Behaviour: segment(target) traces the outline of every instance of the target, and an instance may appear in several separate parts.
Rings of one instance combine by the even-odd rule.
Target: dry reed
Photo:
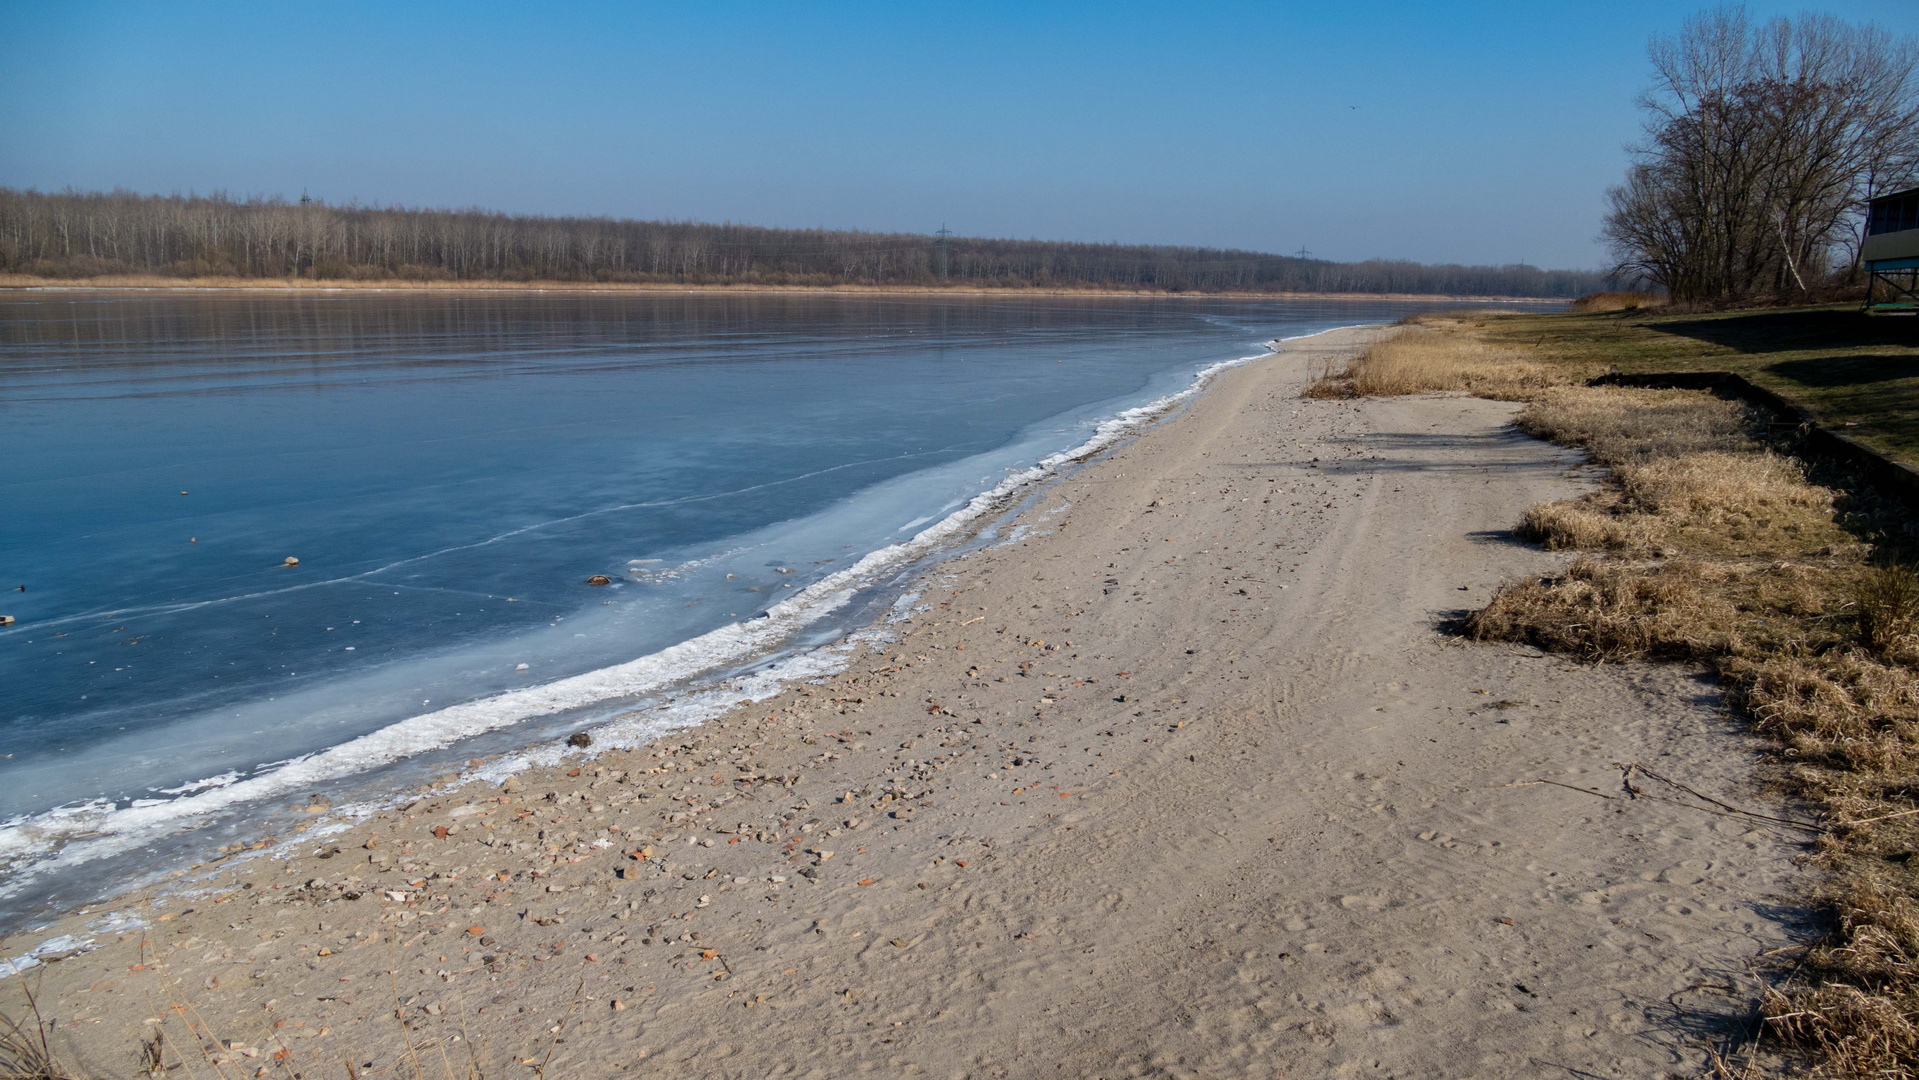
[[[1634,310],[1663,305],[1666,301],[1664,297],[1652,293],[1629,291],[1605,291],[1580,296],[1571,303],[1570,310],[1580,313],[1604,313]]]
[[[1527,397],[1528,406],[1514,421],[1524,432],[1557,444],[1583,449],[1595,463],[1611,468],[1626,464],[1714,451],[1740,452],[1754,448],[1755,419],[1746,407],[1695,391],[1637,389],[1559,384]]]
[[[82,1080],[83,1074],[69,1065],[53,1043],[53,1023],[44,1018],[35,995],[27,982],[27,976],[19,974],[25,1007],[18,1017],[0,1011],[0,1080]]]
[[[1486,607],[1467,617],[1464,631],[1476,640],[1524,641],[1545,649],[1606,661],[1645,659],[1703,659],[1727,649],[1737,615],[1731,604],[1707,591],[1712,570],[1693,563],[1672,564],[1650,571],[1581,558],[1563,576],[1503,587]]]
[[[1304,391],[1307,397],[1331,398],[1457,391],[1504,399],[1518,399],[1549,384],[1548,371],[1511,349],[1480,343],[1470,343],[1424,323],[1408,324],[1394,335],[1370,346],[1341,373],[1325,373]]]
[[[1904,566],[1890,566],[1878,569],[1861,580],[1855,588],[1854,597],[1862,645],[1875,652],[1885,653],[1912,639],[1919,612],[1919,574]]]

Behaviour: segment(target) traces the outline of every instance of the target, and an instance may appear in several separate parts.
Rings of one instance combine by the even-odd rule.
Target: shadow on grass
[[[1691,338],[1749,354],[1832,349],[1851,349],[1881,345],[1901,345],[1919,347],[1919,320],[1869,317],[1853,309],[1822,309],[1758,312],[1686,319],[1655,319],[1644,324],[1653,331]]]
[[[1726,366],[1767,383],[1783,396],[1812,410],[1822,423],[1838,428],[1852,427],[1879,451],[1909,461],[1919,460],[1919,319],[1875,318],[1846,308],[1822,308],[1648,320],[1643,325],[1649,330],[1721,346],[1756,359],[1757,367],[1723,357],[1716,365],[1710,357],[1700,358],[1703,366]]]
[[[1789,360],[1767,366],[1763,371],[1805,386],[1824,389],[1889,383],[1909,379],[1919,379],[1919,355],[1883,354],[1849,355]]]

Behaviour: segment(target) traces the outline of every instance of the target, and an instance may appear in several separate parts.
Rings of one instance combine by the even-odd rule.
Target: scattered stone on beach
[[[594,575],[585,580],[587,585],[597,587],[611,585],[611,579],[605,575]]]
[[[297,557],[289,556],[284,559],[283,564],[288,567],[298,566],[300,561]]]
[[[580,748],[585,748],[590,746],[592,742],[591,736],[584,732],[578,732],[571,735],[566,741],[569,746]]]

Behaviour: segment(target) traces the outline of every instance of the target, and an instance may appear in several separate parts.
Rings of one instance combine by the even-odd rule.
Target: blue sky
[[[0,40],[10,44],[0,127],[0,185],[277,194],[412,205],[474,205],[517,211],[930,231],[944,222],[962,234],[1230,246],[1323,255],[1598,267],[1605,255],[1595,240],[1606,186],[1617,181],[1639,121],[1631,100],[1645,80],[1647,38],[1674,30],[1695,5],[1528,3],[680,4],[0,3]],[[1919,3],[1861,0],[1817,9],[1919,34]],[[1799,6],[1753,3],[1753,15],[1795,14]]]

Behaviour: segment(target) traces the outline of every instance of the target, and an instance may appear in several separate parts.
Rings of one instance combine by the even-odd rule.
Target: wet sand
[[[0,944],[7,957],[71,932],[99,947],[28,972],[59,1044],[99,1075],[135,1075],[140,1041],[159,1028],[197,1076],[465,1076],[476,1059],[484,1076],[1129,1077],[1680,1075],[1696,1072],[1717,1024],[1738,1022],[1756,989],[1745,970],[1759,952],[1787,944],[1800,839],[1751,820],[1623,794],[1617,763],[1638,761],[1736,805],[1768,809],[1750,778],[1758,755],[1701,675],[1674,666],[1584,666],[1524,648],[1465,644],[1441,629],[1504,581],[1561,563],[1506,534],[1526,506],[1590,484],[1571,455],[1516,433],[1508,404],[1448,396],[1342,402],[1297,398],[1324,361],[1383,331],[1358,329],[1293,341],[1282,355],[1225,373],[1182,414],[1047,490],[1011,541],[941,564],[892,641],[859,645],[847,670],[637,751],[585,752],[562,767],[432,794],[315,842],[332,814],[316,808],[309,834]],[[141,919],[117,935],[98,928],[108,909]]]

